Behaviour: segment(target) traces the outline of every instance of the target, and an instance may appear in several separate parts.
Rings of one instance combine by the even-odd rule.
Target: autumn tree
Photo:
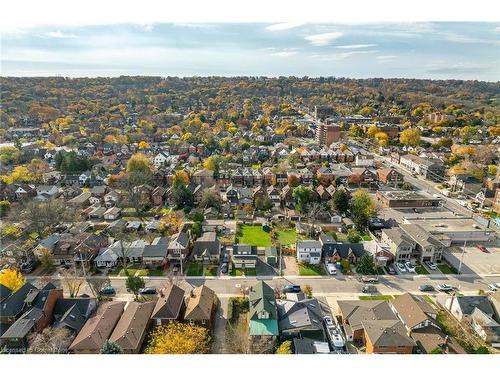
[[[73,298],[77,297],[81,288],[84,283],[84,279],[81,278],[77,276],[75,271],[69,270],[64,270],[62,271],[61,272],[62,282],[65,288],[69,293],[71,298]]]
[[[292,351],[292,342],[288,340],[280,344],[276,351],[276,354],[293,354]]]
[[[306,284],[305,286],[304,284],[303,291],[304,293],[307,298],[312,298],[313,292],[313,291],[312,287],[308,284]]]
[[[375,125],[371,125],[367,130],[367,135],[372,138],[375,137],[375,136],[379,131],[378,127]]]
[[[132,155],[128,161],[126,169],[129,174],[133,172],[139,172],[144,175],[151,174],[152,169],[151,164],[149,158],[145,155],[141,153],[137,153]]]
[[[54,258],[51,252],[47,249],[43,249],[41,252],[40,258],[40,262],[43,269],[47,271],[51,271],[55,269],[55,263]]]
[[[405,130],[403,130],[400,134],[400,142],[404,145],[408,146],[412,146],[414,147],[419,145],[420,143],[421,137],[421,133],[419,129],[417,128],[409,128]]]
[[[70,223],[75,221],[77,214],[74,208],[69,207],[62,201],[54,199],[45,201],[29,200],[21,206],[20,210],[16,210],[15,215],[17,220],[25,220],[31,223],[31,228],[37,233],[41,235],[46,228],[50,228],[61,223]]]
[[[365,230],[368,223],[369,218],[373,216],[375,212],[375,205],[367,191],[365,189],[361,189],[356,191],[352,194],[350,208],[353,220],[358,230],[363,231]]]
[[[387,146],[388,142],[388,138],[389,140],[387,133],[383,132],[378,132],[375,134],[375,138],[380,146]]]
[[[152,333],[145,352],[148,354],[205,354],[209,353],[210,347],[210,338],[208,329],[200,326],[192,325],[185,323],[173,322],[167,325],[157,326]]]
[[[64,327],[59,328],[51,327],[47,327],[40,333],[36,334],[27,352],[30,354],[66,354],[70,345],[74,338],[74,334],[68,329]]]
[[[21,273],[17,270],[13,268],[8,268],[0,271],[0,284],[10,289],[12,293],[16,291],[23,286],[26,282]]]
[[[137,276],[131,274],[127,276],[126,285],[127,291],[128,291],[134,294],[134,298],[137,300],[138,295],[140,290],[141,289],[145,287],[145,282],[143,277]]]

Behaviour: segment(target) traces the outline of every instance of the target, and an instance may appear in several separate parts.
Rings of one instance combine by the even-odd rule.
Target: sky
[[[70,26],[66,25],[55,26],[39,25],[3,30],[1,44],[1,76],[110,76],[129,75],[196,76],[216,75],[221,76],[329,76],[359,78],[381,77],[386,78],[464,79],[494,81],[500,80],[500,23],[486,22],[433,22],[352,24],[283,22],[279,23],[124,23]]]

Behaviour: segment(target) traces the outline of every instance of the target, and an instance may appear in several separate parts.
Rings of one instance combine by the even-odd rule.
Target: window
[[[202,324],[205,325],[206,324],[206,320],[202,320]]]

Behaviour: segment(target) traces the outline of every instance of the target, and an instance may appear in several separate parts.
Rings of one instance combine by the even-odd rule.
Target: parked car
[[[430,261],[426,261],[425,263],[429,269],[434,270],[438,269],[437,268],[437,265]]]
[[[403,263],[399,262],[397,262],[396,265],[397,270],[401,273],[406,273],[407,271]]]
[[[30,273],[35,269],[37,265],[37,261],[35,260],[31,260],[28,262],[22,263],[20,269],[21,267],[21,271],[25,273]]]
[[[326,266],[328,273],[328,274],[332,275],[336,275],[337,273],[336,266],[334,264],[330,263],[329,262]]]
[[[228,272],[228,264],[229,263],[225,262],[221,264],[220,272],[223,274],[227,274]]]
[[[111,286],[105,286],[107,287],[103,287],[100,291],[101,294],[106,295],[111,295],[116,294],[116,293],[115,289]]]
[[[229,256],[226,252],[223,257],[223,263],[228,263],[229,261]]]
[[[432,285],[426,284],[424,284],[419,286],[419,290],[423,292],[431,292],[435,290],[435,289]]]
[[[396,271],[393,265],[392,264],[388,264],[385,268],[388,274],[391,275],[395,275],[396,273]]]
[[[497,285],[495,284],[489,284],[488,287],[491,291],[497,291],[498,289]]]
[[[146,287],[139,290],[139,294],[144,295],[155,295],[156,293],[157,292],[155,287]]]
[[[301,292],[301,288],[299,285],[289,284],[290,285],[286,285],[283,289],[283,293],[299,293]]]
[[[415,266],[414,266],[408,261],[404,263],[405,266],[408,271],[408,272],[412,273],[416,273],[416,269]]]
[[[378,280],[378,276],[368,276],[364,275],[366,276],[362,276],[361,280],[365,283],[378,283],[379,279]]]
[[[481,245],[477,245],[476,247],[481,251],[485,253],[489,253],[489,252],[485,246]]]
[[[445,284],[441,284],[439,285],[435,288],[439,291],[448,293],[454,290],[454,287],[450,286],[452,285]]]
[[[329,316],[324,316],[323,320],[326,326],[327,327],[334,326],[334,324],[332,318]]]
[[[365,293],[376,293],[377,291],[377,290],[376,286],[372,285],[362,286],[362,292]]]
[[[173,273],[178,273],[180,269],[180,265],[179,264],[175,264],[172,269]]]

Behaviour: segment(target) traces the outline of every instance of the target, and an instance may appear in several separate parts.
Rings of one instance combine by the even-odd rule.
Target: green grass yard
[[[456,274],[458,273],[456,269],[454,267],[450,266],[447,264],[444,263],[437,266],[442,273],[445,274]]]
[[[198,262],[192,262],[194,263],[190,263],[187,268],[187,276],[202,276],[203,274],[203,264]]]
[[[210,265],[205,268],[204,276],[217,276],[217,273],[218,267],[214,265]]]
[[[425,275],[430,274],[429,272],[423,265],[419,264],[417,266],[416,264],[415,270],[417,274],[421,274]]]
[[[278,238],[278,242],[283,246],[289,246],[295,244],[297,240],[297,234],[295,229],[293,228],[289,228],[291,229],[284,229],[277,232]]]
[[[326,275],[326,273],[322,265],[301,264],[298,265],[299,269],[299,275],[302,276],[317,276]]]
[[[269,233],[265,232],[260,225],[248,225],[242,224],[244,225],[240,225],[240,230],[241,234],[237,238],[237,243],[250,245],[257,246],[271,246],[272,244],[271,238]]]

